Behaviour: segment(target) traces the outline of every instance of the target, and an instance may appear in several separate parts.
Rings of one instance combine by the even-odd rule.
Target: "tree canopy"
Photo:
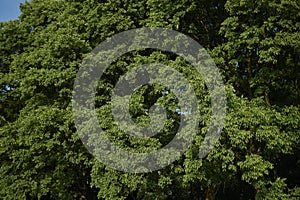
[[[89,0],[31,0],[20,4],[21,14],[17,20],[0,23],[0,162],[0,199],[185,199],[300,199],[300,12],[300,2],[296,0],[247,1],[243,0],[180,0],[170,1],[148,0],[117,0],[111,1]],[[149,122],[149,109],[157,101],[167,109],[167,123],[159,134],[146,140],[142,138],[136,139],[125,134],[116,126],[111,110],[111,93],[119,78],[132,68],[148,63],[160,63],[170,66],[181,73],[188,79],[196,93],[201,114],[195,141],[179,160],[160,170],[147,173],[127,173],[114,170],[98,161],[88,152],[80,139],[75,126],[72,110],[72,92],[76,75],[83,61],[96,46],[110,36],[128,30],[142,27],[162,27],[178,31],[191,37],[204,47],[214,60],[221,73],[227,92],[227,113],[225,125],[220,138],[215,147],[205,158],[198,158],[199,148],[209,125],[210,115],[210,96],[202,77],[183,59],[170,53],[151,49],[130,52],[117,59],[106,71],[99,82],[95,99],[97,116],[100,124],[108,138],[123,148],[144,152],[159,148],[167,144],[177,132],[180,115],[176,110],[179,102],[169,89],[158,85],[145,85],[134,92],[131,99],[130,113],[134,122],[144,125]],[[161,73],[168,73],[162,69]]]

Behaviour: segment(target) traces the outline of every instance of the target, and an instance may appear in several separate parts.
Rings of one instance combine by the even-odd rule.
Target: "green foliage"
[[[225,6],[230,15],[221,25],[220,32],[226,38],[226,42],[214,50],[222,58],[218,61],[221,65],[227,80],[237,88],[237,94],[246,96],[251,99],[255,97],[265,97],[267,104],[295,105],[299,104],[299,46],[300,31],[299,14],[300,6],[298,1],[260,1],[252,2],[229,0]]]
[[[238,0],[216,1],[192,0],[188,1],[128,0],[123,1],[73,0],[31,0],[20,5],[22,13],[18,20],[0,23],[0,163],[0,199],[264,199],[300,199],[300,148],[300,61],[300,25],[299,21],[300,7],[298,0],[285,1],[250,1]],[[161,147],[169,142],[177,131],[180,115],[173,110],[179,105],[173,93],[162,95],[167,89],[158,85],[147,85],[136,90],[131,98],[130,112],[135,122],[145,126],[149,121],[149,109],[156,101],[168,109],[168,120],[162,131],[156,136],[146,140],[129,136],[120,130],[113,120],[110,98],[112,90],[121,75],[125,74],[128,70],[146,63],[160,63],[170,66],[183,74],[190,82],[196,93],[201,114],[196,140],[180,160],[160,170],[145,174],[132,174],[115,171],[100,163],[87,152],[79,138],[74,125],[71,104],[73,85],[76,74],[83,60],[91,50],[108,37],[125,30],[144,26],[151,27],[165,27],[185,33],[195,39],[208,50],[220,69],[226,85],[228,101],[226,123],[220,140],[208,156],[203,159],[198,158],[199,149],[210,122],[210,98],[202,77],[181,58],[169,53],[149,49],[131,52],[122,56],[108,68],[99,84],[95,100],[97,113],[100,124],[106,135],[119,146],[132,151],[147,152]],[[161,73],[166,73],[163,68]]]

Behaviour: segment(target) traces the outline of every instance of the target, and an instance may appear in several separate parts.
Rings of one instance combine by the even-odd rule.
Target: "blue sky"
[[[24,0],[0,0],[0,21],[6,21],[10,20],[17,19],[20,14],[19,6],[21,2],[24,2]]]

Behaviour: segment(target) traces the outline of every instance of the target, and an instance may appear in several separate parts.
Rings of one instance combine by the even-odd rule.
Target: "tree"
[[[3,106],[4,121],[1,125],[1,178],[1,189],[0,196],[5,199],[46,198],[59,199],[57,198],[69,199],[78,198],[82,195],[88,196],[90,179],[87,162],[91,157],[81,145],[79,140],[74,134],[75,130],[72,124],[72,115],[70,109],[70,103],[72,88],[72,81],[75,75],[75,71],[81,61],[83,54],[89,51],[89,45],[85,43],[83,39],[78,36],[78,26],[73,26],[75,18],[67,13],[76,11],[76,4],[56,1],[46,2],[32,1],[21,5],[22,14],[18,20],[2,24],[1,42],[5,48],[1,56],[7,69],[2,73],[1,83],[2,87],[10,89],[1,93],[1,106]],[[63,8],[68,4],[67,11]]]
[[[299,180],[300,95],[299,84],[299,6],[298,1],[267,1],[247,2],[242,0],[212,1],[163,1],[151,0],[137,1],[133,0],[117,1],[83,0],[47,1],[34,0],[21,4],[22,13],[18,20],[0,23],[0,83],[1,87],[0,100],[0,156],[1,162],[0,199],[7,199],[254,199],[296,199],[300,197]],[[190,82],[196,93],[201,113],[199,127],[195,141],[181,159],[158,171],[142,174],[126,173],[113,170],[93,158],[85,148],[80,139],[74,124],[71,101],[74,80],[83,60],[100,42],[117,33],[134,28],[157,26],[177,30],[190,36],[204,46],[217,63],[226,84],[228,105],[226,123],[219,141],[211,153],[203,159],[198,159],[199,147],[208,128],[210,117],[210,98],[202,77],[182,58],[171,53],[150,49],[130,52],[117,59],[106,71],[98,85],[95,101],[99,122],[108,137],[122,148],[140,152],[153,150],[167,144],[177,131],[180,114],[176,111],[178,101],[169,89],[155,84],[142,86],[132,94],[130,112],[135,123],[146,125],[149,121],[149,109],[157,101],[168,110],[168,120],[161,133],[147,140],[130,137],[120,130],[113,121],[110,99],[112,90],[120,77],[131,69],[147,63],[160,63],[170,66],[183,74]]]
[[[255,194],[257,198],[277,199],[292,198],[293,195],[289,196],[283,191],[287,191],[287,185],[291,188],[296,187],[295,190],[299,190],[299,182],[295,180],[299,178],[299,174],[288,167],[287,160],[296,167],[299,162],[299,145],[298,141],[299,135],[298,127],[299,97],[299,44],[297,39],[299,35],[299,24],[297,17],[300,7],[296,1],[271,1],[265,2],[227,1],[225,7],[230,16],[223,22],[219,32],[227,39],[223,44],[215,48],[214,52],[227,82],[234,86],[237,96],[246,97],[249,102],[247,106],[240,106],[239,111],[234,111],[241,114],[236,126],[232,120],[227,124],[231,124],[228,135],[234,134],[233,127],[239,127],[236,133],[243,136],[240,141],[237,136],[229,140],[233,142],[237,139],[236,144],[245,144],[244,149],[249,151],[243,162],[238,163],[242,179],[252,185],[255,190]],[[262,180],[247,179],[262,173],[253,169],[265,170],[266,174]],[[248,109],[253,114],[247,115]],[[243,158],[245,152],[241,151]],[[257,167],[252,165],[257,162]],[[290,148],[284,145],[291,145]],[[238,156],[238,152],[233,153]],[[293,179],[289,174],[293,174]]]

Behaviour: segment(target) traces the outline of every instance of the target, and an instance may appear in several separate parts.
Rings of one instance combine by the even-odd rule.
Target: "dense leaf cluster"
[[[172,1],[150,0],[31,0],[20,5],[22,13],[18,20],[0,23],[0,175],[0,199],[255,199],[300,199],[300,21],[300,3],[296,0],[270,0],[266,1],[226,0],[178,0]],[[220,140],[210,154],[202,160],[198,158],[199,148],[209,125],[210,117],[210,101],[209,94],[201,76],[181,58],[170,53],[149,49],[127,53],[121,57],[108,68],[99,83],[95,100],[99,123],[109,138],[119,146],[130,151],[147,152],[167,144],[176,133],[181,115],[176,110],[178,106],[178,99],[168,89],[159,85],[147,85],[136,90],[131,99],[130,112],[135,122],[145,126],[149,121],[149,109],[156,101],[168,109],[168,120],[162,131],[156,136],[149,139],[135,138],[127,135],[114,123],[110,101],[112,90],[118,79],[130,69],[146,63],[161,63],[172,67],[183,74],[190,82],[196,93],[201,113],[196,140],[182,158],[162,170],[144,174],[133,174],[115,171],[102,164],[90,155],[79,138],[74,124],[71,104],[73,85],[77,72],[83,60],[93,48],[106,38],[122,31],[140,27],[162,27],[176,30],[188,35],[200,43],[212,56],[220,70],[226,86],[228,101],[226,123]]]

